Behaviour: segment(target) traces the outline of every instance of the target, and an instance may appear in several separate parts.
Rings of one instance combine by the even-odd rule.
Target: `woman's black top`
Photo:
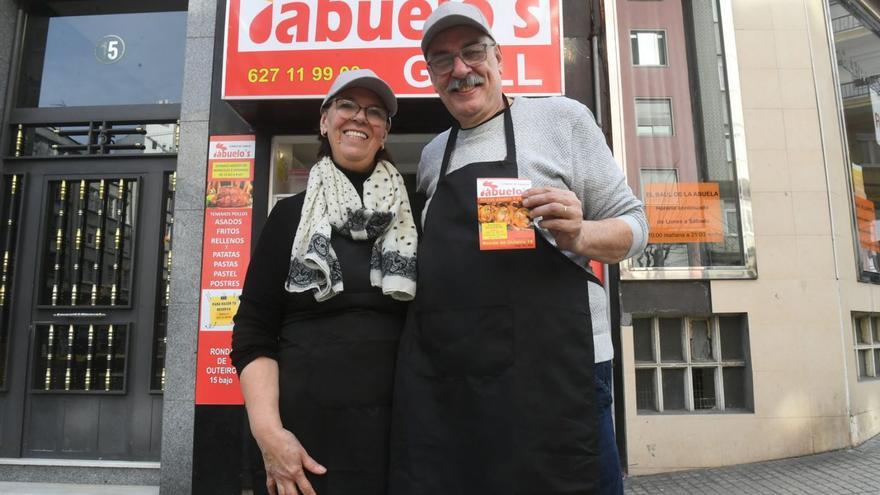
[[[320,495],[385,495],[387,488],[388,450],[391,398],[398,341],[405,320],[406,304],[391,299],[369,283],[369,267],[373,241],[355,241],[340,234],[331,235],[331,243],[342,267],[344,291],[325,302],[317,302],[312,292],[290,293],[285,290],[292,245],[299,222],[305,194],[299,194],[279,202],[269,216],[251,259],[234,325],[231,359],[239,373],[254,359],[263,356],[275,359],[279,367],[279,409],[284,427],[294,433],[311,456],[329,470],[322,476],[307,474],[315,489]],[[346,173],[360,194],[367,175]],[[254,487],[265,485],[255,479]]]
[[[277,360],[279,332],[286,320],[332,314],[342,311],[369,310],[404,314],[406,305],[381,294],[379,289],[371,286],[369,278],[369,263],[373,241],[355,241],[340,235],[332,235],[331,243],[342,266],[344,290],[342,294],[322,303],[315,301],[312,291],[296,294],[287,292],[284,287],[287,278],[293,242],[299,222],[305,194],[301,193],[278,202],[267,220],[252,255],[240,300],[240,305],[234,320],[233,347],[231,359],[239,373],[253,360],[264,355]],[[360,196],[363,191],[363,183],[370,175],[340,169],[351,181]]]

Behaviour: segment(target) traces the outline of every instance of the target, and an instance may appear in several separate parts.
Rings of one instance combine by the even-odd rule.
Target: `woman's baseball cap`
[[[398,110],[397,100],[390,86],[370,69],[358,69],[340,73],[332,84],[330,89],[323,101],[321,107],[322,109],[328,105],[339,93],[348,88],[357,87],[367,89],[375,93],[381,100],[386,108],[390,117],[394,116]]]

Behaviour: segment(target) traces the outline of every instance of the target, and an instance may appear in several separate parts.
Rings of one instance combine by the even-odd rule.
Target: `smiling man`
[[[410,310],[398,361],[392,434],[391,492],[395,495],[472,494],[556,494],[623,493],[610,413],[610,361],[613,356],[604,290],[587,267],[590,258],[612,264],[644,250],[648,230],[641,203],[634,197],[587,107],[568,98],[507,98],[502,92],[503,54],[478,8],[459,2],[445,2],[426,21],[421,45],[435,90],[458,125],[438,136],[423,149],[417,181],[419,191],[427,196],[419,254],[418,295]],[[522,204],[536,224],[535,248],[480,250],[479,219],[492,211],[477,211],[477,181],[488,179],[529,179],[533,187],[522,194]],[[511,216],[494,214],[496,224]]]

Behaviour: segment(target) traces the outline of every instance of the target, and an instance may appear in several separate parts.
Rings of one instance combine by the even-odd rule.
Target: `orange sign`
[[[255,145],[255,136],[251,135],[233,136],[210,136],[203,239],[203,247],[195,403],[201,405],[243,404],[243,399],[240,390],[236,371],[230,360],[233,321],[250,257]]]
[[[856,195],[854,199],[855,201],[857,222],[859,234],[859,240],[861,247],[874,252],[880,252],[880,245],[878,245],[876,226],[876,216],[874,203],[869,199]]]
[[[724,233],[719,188],[718,183],[653,183],[644,185],[646,212],[649,224],[649,243],[671,243],[722,242]]]

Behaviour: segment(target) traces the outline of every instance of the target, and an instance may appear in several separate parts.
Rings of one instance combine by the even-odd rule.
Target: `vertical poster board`
[[[254,170],[255,136],[251,135],[214,136],[210,138],[206,189],[200,297],[196,386],[195,403],[201,405],[243,404],[238,378],[230,359],[232,328],[250,257]]]

